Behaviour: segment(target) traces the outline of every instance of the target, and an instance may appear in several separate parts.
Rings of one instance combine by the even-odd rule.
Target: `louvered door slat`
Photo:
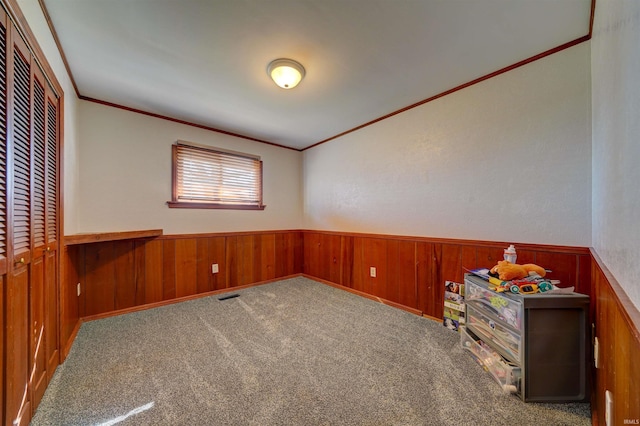
[[[0,24],[0,80],[3,90],[0,90],[0,168],[2,172],[2,176],[0,179],[0,198],[1,202],[0,213],[0,258],[6,258],[6,253],[6,187],[5,175],[6,165],[6,127],[5,125],[7,116],[6,105],[6,92],[5,90],[7,78],[6,71],[6,29]]]
[[[46,227],[47,241],[50,243],[57,240],[57,146],[57,106],[50,100],[47,101],[47,130],[46,153]]]
[[[13,248],[14,253],[19,253],[30,248],[30,179],[30,117],[28,105],[30,104],[30,72],[29,65],[16,50],[14,54],[14,115],[13,119],[14,137],[13,145],[14,167],[13,173],[14,183],[13,215],[14,219]]]
[[[33,143],[32,147],[34,160],[33,175],[33,202],[32,219],[34,244],[36,248],[45,245],[45,142],[45,93],[44,88],[37,79],[34,82],[34,109],[33,122],[34,126]]]

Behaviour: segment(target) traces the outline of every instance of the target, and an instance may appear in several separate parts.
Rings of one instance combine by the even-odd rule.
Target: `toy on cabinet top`
[[[493,268],[489,269],[482,268],[468,271],[473,274],[489,282],[489,289],[498,293],[507,292],[524,294],[543,293],[572,293],[575,287],[570,287],[562,288],[558,287],[560,281],[556,279],[549,279],[545,277],[550,271],[536,264],[526,264],[520,265],[504,260],[498,262]]]
[[[510,291],[514,293],[531,294],[539,292],[547,292],[554,288],[551,281],[543,279],[547,271],[543,268],[534,264],[528,264],[520,265],[511,263],[505,260],[500,262],[489,271],[488,281],[496,287],[492,289],[498,292]]]
[[[526,264],[522,265],[511,263],[508,261],[504,260],[502,261],[498,261],[497,265],[490,270],[490,276],[497,276],[500,280],[509,281],[516,279],[523,279],[533,274],[537,274],[541,278],[546,275],[546,270],[538,265],[532,264]]]

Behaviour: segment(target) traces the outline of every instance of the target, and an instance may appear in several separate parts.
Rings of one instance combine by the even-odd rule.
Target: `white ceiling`
[[[591,0],[98,0],[43,0],[54,27],[81,97],[104,101],[298,149],[306,147],[453,88],[589,34]],[[296,89],[280,89],[268,77],[265,69],[271,60],[285,56],[303,63],[307,76]]]

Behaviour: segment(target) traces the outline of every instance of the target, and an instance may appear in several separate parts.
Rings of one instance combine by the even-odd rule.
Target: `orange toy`
[[[533,273],[543,277],[546,275],[545,269],[535,264],[527,264],[521,265],[517,264],[513,264],[505,260],[497,262],[499,263],[490,270],[491,274],[498,274],[500,280],[507,281],[526,278]]]

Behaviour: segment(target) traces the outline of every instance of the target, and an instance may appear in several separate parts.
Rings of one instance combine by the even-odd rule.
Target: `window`
[[[265,207],[262,201],[262,162],[259,157],[235,152],[178,141],[172,148],[172,201],[168,202],[169,207],[178,208],[250,209],[262,211]]]

